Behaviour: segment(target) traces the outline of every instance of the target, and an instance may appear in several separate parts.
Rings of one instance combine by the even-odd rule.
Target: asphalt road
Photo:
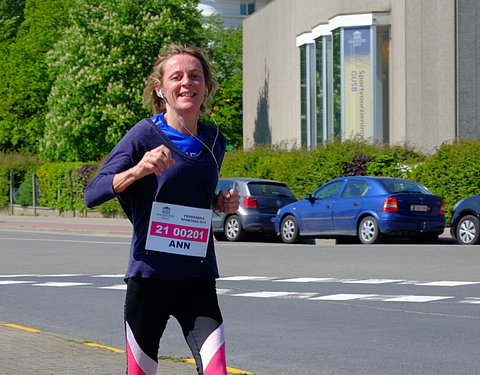
[[[254,372],[258,375],[393,374],[480,374],[480,248],[456,245],[446,241],[431,245],[421,245],[405,243],[370,246],[362,245],[286,245],[278,243],[217,243],[217,253],[222,276],[217,285],[226,325],[228,365]],[[0,320],[24,325],[120,348],[124,346],[122,313],[124,293],[122,277],[127,262],[129,239],[121,238],[0,231]],[[162,341],[160,355],[190,356],[177,323],[172,320]]]

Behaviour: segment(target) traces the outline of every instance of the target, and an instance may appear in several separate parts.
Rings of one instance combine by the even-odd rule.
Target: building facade
[[[202,12],[202,16],[208,17],[214,15],[219,16],[227,28],[241,26],[244,18],[252,14],[265,6],[265,5],[272,0],[200,0],[198,7]]]
[[[480,137],[480,87],[476,80],[480,75],[480,2],[476,0],[276,0],[244,20],[244,147],[248,148],[256,144],[277,144],[286,147],[314,147],[330,140],[359,137],[375,142],[391,144],[408,144],[428,153],[445,142]]]

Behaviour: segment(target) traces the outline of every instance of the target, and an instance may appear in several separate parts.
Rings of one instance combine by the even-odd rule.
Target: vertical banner
[[[345,28],[343,31],[343,100],[343,137],[347,139],[358,135],[365,139],[373,138],[372,129],[373,114],[371,113],[372,95],[371,79],[372,65],[373,64],[371,50],[371,31],[370,27],[359,27],[355,28]]]

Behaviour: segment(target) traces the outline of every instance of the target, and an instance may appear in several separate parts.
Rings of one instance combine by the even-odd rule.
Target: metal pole
[[[11,214],[14,215],[14,175],[12,171],[10,173],[10,200]]]
[[[37,215],[36,208],[36,177],[35,173],[32,173],[32,197],[33,213],[35,217]]]

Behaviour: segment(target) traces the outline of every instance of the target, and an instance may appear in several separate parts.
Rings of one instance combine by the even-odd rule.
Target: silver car
[[[240,196],[240,205],[238,210],[233,214],[227,214],[220,212],[214,212],[212,219],[213,234],[217,240],[240,241],[245,239],[248,233],[262,233],[275,235],[274,226],[272,220],[276,214],[277,210],[287,204],[297,201],[294,195],[285,183],[277,181],[264,179],[246,178],[220,178],[217,185],[216,194],[220,191],[235,188],[238,192]]]

